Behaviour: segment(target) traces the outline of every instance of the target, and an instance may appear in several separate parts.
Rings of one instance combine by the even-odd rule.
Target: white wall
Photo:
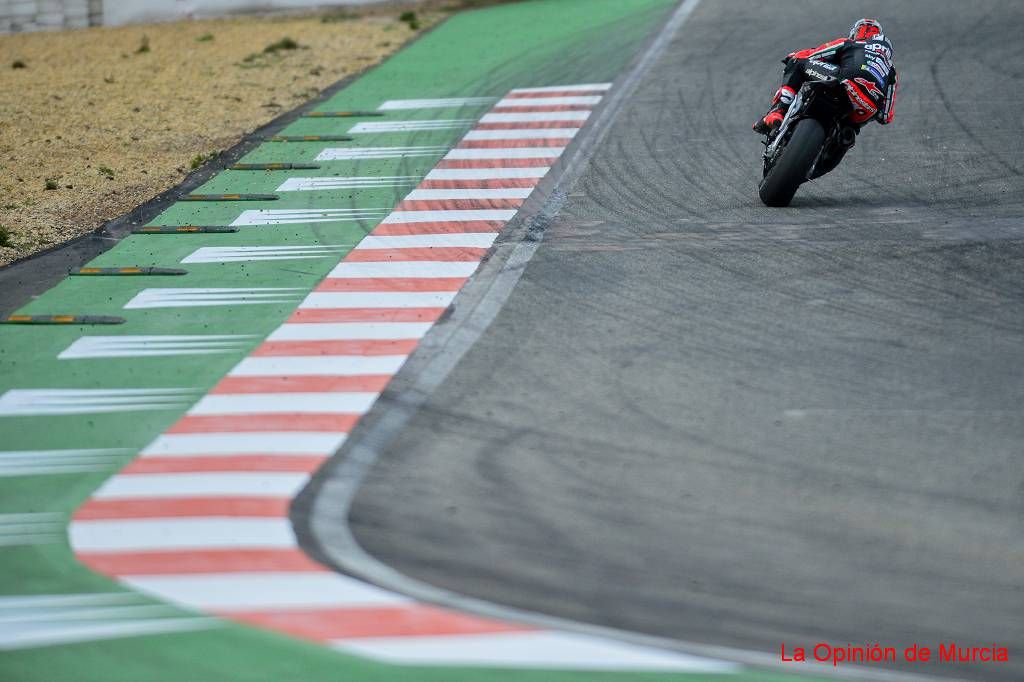
[[[313,9],[318,7],[382,3],[385,0],[105,0],[103,23],[107,25],[119,25],[131,23],[159,21],[195,17],[217,16],[245,11],[296,9]]]
[[[0,33],[85,27],[99,22],[102,0],[0,0]]]
[[[375,4],[388,0],[0,0],[0,33],[71,28],[102,24],[113,25],[225,15],[240,12],[257,12],[263,10],[298,10],[332,6]]]

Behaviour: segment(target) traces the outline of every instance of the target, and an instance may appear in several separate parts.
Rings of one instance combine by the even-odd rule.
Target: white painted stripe
[[[391,607],[409,605],[412,600],[351,578],[332,573],[267,572],[190,575],[123,576],[118,580],[135,589],[166,601],[205,611],[260,610],[266,609]]]
[[[116,468],[119,463],[117,460],[90,462],[86,461],[55,463],[46,463],[17,465],[10,463],[0,463],[0,477],[13,477],[59,475],[100,471]]]
[[[465,97],[460,98],[418,99],[410,99],[390,100],[386,101],[377,108],[381,111],[450,108],[469,106],[485,106],[494,102],[496,98],[490,97]]]
[[[72,547],[78,552],[164,551],[199,549],[230,549],[253,548],[288,549],[298,546],[290,522],[287,518],[172,518],[74,521],[69,527],[69,536]]]
[[[474,140],[551,139],[556,138],[571,139],[579,132],[580,128],[545,128],[541,129],[515,129],[493,130],[472,130],[465,135],[463,140]]]
[[[299,246],[269,247],[201,247],[180,262],[184,263],[212,263],[307,259],[330,258],[351,246],[351,244],[343,245],[321,245]]]
[[[305,309],[338,308],[443,308],[448,306],[457,292],[312,292],[299,307]]]
[[[143,450],[142,456],[159,457],[225,456],[251,454],[292,455],[298,456],[331,454],[346,440],[343,434],[312,432],[256,432],[252,433],[165,434],[158,437]]]
[[[0,529],[0,545],[23,544],[37,544],[41,542],[51,542],[58,538],[63,525],[57,524],[40,525],[36,523],[20,526],[10,526]]]
[[[84,607],[126,605],[146,603],[146,599],[138,595],[126,592],[115,593],[81,593],[51,594],[24,596],[0,597],[0,612],[7,613],[13,613],[22,610],[32,613],[42,610],[71,610],[77,607]]]
[[[139,620],[123,620],[71,623],[44,623],[31,627],[21,624],[0,629],[0,650],[10,650],[121,638],[135,636],[204,630],[222,626],[224,622],[214,618],[148,618]]]
[[[61,514],[50,512],[37,512],[35,513],[22,513],[0,514],[0,546],[11,546],[45,544],[61,541],[65,519]]]
[[[121,605],[68,608],[56,610],[43,609],[36,612],[22,611],[11,614],[0,612],[0,629],[11,624],[18,624],[32,627],[41,623],[54,623],[62,621],[101,620],[115,620],[143,617],[161,617],[178,615],[172,607],[162,604],[149,604]]]
[[[434,169],[427,174],[424,180],[474,180],[523,179],[543,178],[551,168],[547,167],[529,167],[527,168],[483,168],[461,169]]]
[[[399,261],[393,262],[342,262],[332,270],[328,277],[333,278],[454,278],[471,276],[480,265],[476,262]]]
[[[38,523],[57,523],[63,520],[65,515],[59,512],[27,512],[23,513],[14,513],[0,514],[0,524],[15,524]]]
[[[398,121],[364,122],[357,124],[347,131],[351,134],[371,134],[403,132],[459,129],[468,127],[474,123],[474,119],[450,119],[448,120],[418,120]]]
[[[201,473],[174,473],[117,475],[107,480],[93,495],[94,500],[157,498],[161,499],[204,496],[294,497],[310,477],[306,473],[284,472],[205,472]]]
[[[346,340],[394,340],[419,339],[431,329],[433,323],[284,323],[267,338],[268,341],[323,341]]]
[[[109,448],[107,449],[75,449],[53,450],[34,450],[0,451],[0,462],[22,461],[39,462],[64,461],[81,459],[94,460],[103,460],[120,458],[134,452],[129,448]]]
[[[539,87],[521,88],[514,89],[510,92],[517,94],[539,93],[552,92],[578,92],[601,91],[606,91],[610,89],[612,85],[611,83],[592,83],[590,84],[560,85]]]
[[[496,232],[486,233],[449,233],[414,235],[384,236],[367,236],[358,244],[357,249],[362,250],[412,248],[435,247],[462,247],[489,248],[498,236]]]
[[[115,467],[124,457],[133,451],[128,449],[70,449],[66,450],[7,451],[0,452],[0,477],[11,477],[37,475],[55,475],[93,471],[99,471]]]
[[[198,307],[284,303],[295,300],[302,290],[298,288],[269,288],[152,288],[144,289],[124,305],[124,309],[146,309],[180,307]]]
[[[253,357],[245,359],[229,373],[233,376],[280,376],[284,375],[303,376],[347,376],[370,375],[392,375],[404,364],[407,356],[399,356],[332,356],[311,358],[307,357]]]
[[[259,209],[243,211],[238,218],[231,223],[232,226],[250,226],[334,222],[372,221],[386,214],[386,209],[324,209],[320,210],[304,209]]]
[[[735,672],[739,667],[729,663],[582,635],[549,631],[540,632],[350,639],[331,642],[334,648],[358,655],[400,664],[457,665],[477,665],[487,667],[524,667],[546,669],[571,669],[601,671],[660,671],[720,673]]]
[[[387,176],[347,177],[337,176],[335,177],[307,177],[289,178],[275,190],[279,192],[306,191],[321,191],[352,188],[357,189],[367,189],[404,186],[415,184],[418,176]]]
[[[186,406],[196,392],[191,389],[13,389],[0,396],[0,417],[84,414],[174,409]]]
[[[352,148],[326,148],[317,155],[316,161],[353,160],[387,159],[396,158],[438,156],[444,153],[449,148],[442,146],[418,146],[416,147],[374,147]]]
[[[269,414],[292,413],[318,413],[363,414],[373,405],[380,393],[371,392],[322,392],[314,393],[217,394],[206,396],[187,412],[193,415]]]
[[[107,358],[120,357],[155,357],[166,356],[211,354],[233,352],[245,346],[252,337],[241,335],[190,335],[126,336],[85,336],[78,339],[58,355],[59,359]]]
[[[521,188],[517,187],[507,188],[490,189],[482,188],[460,189],[415,189],[406,196],[404,200],[456,200],[463,199],[476,200],[499,199],[525,199],[533,192],[533,187]]]
[[[522,147],[518,148],[457,148],[449,151],[444,158],[448,160],[514,159],[541,158],[556,158],[563,153],[564,147]]]
[[[387,224],[403,224],[425,222],[454,222],[477,221],[509,221],[518,211],[514,209],[503,210],[479,209],[477,210],[450,210],[416,211],[395,211],[388,215],[382,223]]]
[[[564,121],[586,121],[592,113],[588,110],[571,111],[533,112],[505,113],[488,113],[481,118],[480,123],[484,124],[491,123],[510,123],[533,122]]]
[[[535,97],[513,98],[506,98],[499,101],[494,108],[524,107],[543,106],[593,106],[599,103],[602,98],[601,96],[544,96],[540,93]]]

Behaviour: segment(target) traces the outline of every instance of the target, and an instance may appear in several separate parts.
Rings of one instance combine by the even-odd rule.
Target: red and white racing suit
[[[882,124],[891,123],[893,119],[898,82],[897,72],[892,62],[892,45],[884,35],[878,35],[866,41],[858,41],[842,38],[825,43],[817,47],[790,53],[784,61],[786,65],[783,84],[777,92],[773,101],[773,110],[786,110],[800,87],[807,79],[807,69],[815,69],[817,65],[839,78],[845,88],[853,109],[849,120],[861,126],[873,119]]]

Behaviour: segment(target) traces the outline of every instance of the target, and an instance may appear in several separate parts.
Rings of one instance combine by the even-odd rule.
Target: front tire
[[[825,132],[819,121],[808,118],[799,120],[791,138],[773,167],[765,176],[759,186],[759,197],[765,205],[775,207],[784,207],[789,205],[798,188],[807,178],[808,172],[821,150],[825,140]]]

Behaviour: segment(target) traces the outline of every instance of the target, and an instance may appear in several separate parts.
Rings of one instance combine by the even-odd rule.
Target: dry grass
[[[231,146],[248,132],[317,95],[322,88],[381,60],[417,33],[395,10],[357,15],[249,17],[112,28],[0,36],[0,172],[0,265],[87,233],[176,184],[208,155]],[[439,14],[419,12],[417,22],[420,31],[437,20]]]

